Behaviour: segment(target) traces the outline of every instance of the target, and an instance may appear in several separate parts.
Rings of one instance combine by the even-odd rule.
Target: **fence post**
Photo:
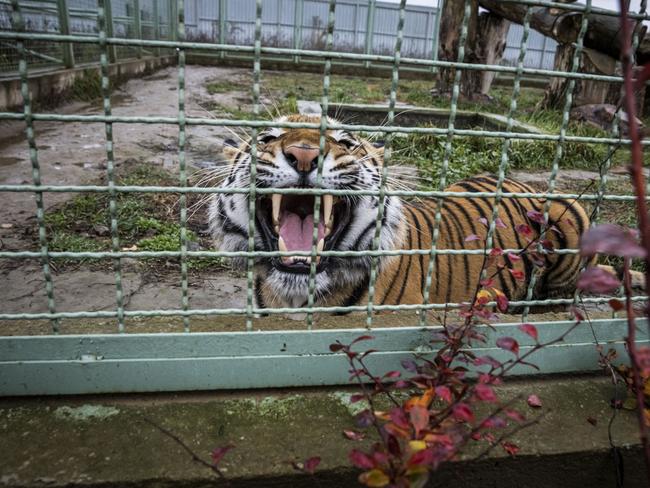
[[[112,0],[105,0],[104,4],[105,20],[105,26],[106,36],[111,39],[114,35],[113,25],[112,6]],[[117,62],[117,47],[113,44],[107,45],[109,62],[113,63]]]
[[[158,4],[159,0],[153,0],[153,27],[154,31],[153,36],[155,40],[160,40],[160,33],[159,10],[159,6]],[[159,57],[161,53],[160,47],[156,47],[154,51],[155,55]]]
[[[57,0],[57,5],[59,25],[59,32],[63,35],[70,35],[70,30],[69,15],[67,5],[67,0]],[[63,61],[66,68],[73,68],[75,63],[74,60],[74,48],[72,42],[62,43],[62,51]]]
[[[135,39],[141,40],[142,38],[141,21],[141,17],[140,4],[139,0],[133,0],[134,17],[133,19],[134,29],[134,33]],[[142,58],[142,46],[138,46],[136,50],[136,54],[137,58]]]
[[[175,41],[177,40],[177,27],[178,23],[177,8],[177,0],[169,0],[169,28],[170,40]]]
[[[436,17],[434,25],[433,37],[432,54],[432,60],[437,62],[438,58],[438,54],[439,40],[440,31],[441,13],[443,9],[444,4],[444,0],[438,0],[438,5],[436,13]],[[438,69],[435,65],[432,68],[432,73],[437,73]]]
[[[226,30],[227,8],[227,0],[219,0],[219,44],[226,44]],[[219,54],[219,55],[222,60],[225,56],[225,52],[223,49]]]
[[[372,46],[374,30],[375,16],[375,10],[376,0],[370,0],[369,2],[367,15],[366,30],[365,46],[364,53],[367,55],[371,54],[372,50]],[[371,61],[367,61],[364,63],[366,68],[370,68],[371,64]]]
[[[539,69],[543,69],[546,52],[547,46],[547,36],[544,35],[543,38],[542,52],[540,57],[539,68]]]
[[[302,46],[302,32],[303,12],[303,8],[304,0],[295,0],[294,11],[294,22],[293,45],[293,49],[300,49]],[[294,55],[293,60],[296,64],[300,62],[300,56]]]

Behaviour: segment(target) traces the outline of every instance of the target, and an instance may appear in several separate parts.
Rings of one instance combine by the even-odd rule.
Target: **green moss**
[[[180,226],[177,205],[179,196],[169,193],[118,193],[115,200],[118,224],[118,235],[121,248],[130,248],[134,246],[139,250],[148,251],[180,251]],[[111,249],[111,227],[110,196],[105,193],[80,194],[69,200],[55,210],[47,213],[45,219],[50,250],[80,252],[107,251]],[[116,180],[119,185],[137,186],[148,185],[169,186],[177,183],[176,177],[157,167],[147,164],[135,164],[122,167]],[[225,267],[221,258],[188,258],[188,268],[192,270],[205,270]],[[189,223],[187,231],[188,244],[200,247],[200,240]],[[163,259],[151,259],[142,262],[152,266],[158,265]],[[79,260],[58,260],[63,264],[79,263]],[[109,263],[108,260],[94,260],[93,262]]]
[[[207,93],[214,94],[225,93],[233,91],[245,91],[250,88],[244,83],[235,81],[227,80],[219,80],[221,81],[211,82],[206,85]]]
[[[82,76],[76,77],[70,90],[71,96],[74,99],[84,101],[92,101],[102,96],[101,81],[101,77],[97,69],[89,69],[83,71]]]

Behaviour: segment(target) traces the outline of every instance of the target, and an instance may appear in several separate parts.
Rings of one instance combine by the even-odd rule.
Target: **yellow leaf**
[[[359,482],[371,488],[382,488],[390,483],[390,479],[384,472],[379,469],[373,469],[369,471],[364,473],[359,476]]]
[[[491,298],[491,294],[485,289],[481,289],[477,294],[477,300],[485,299],[488,300]]]
[[[427,447],[426,442],[425,442],[421,440],[413,440],[409,442],[409,447],[412,452],[417,452],[422,450],[426,448]]]

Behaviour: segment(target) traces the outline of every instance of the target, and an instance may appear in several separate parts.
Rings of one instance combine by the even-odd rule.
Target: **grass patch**
[[[135,249],[143,251],[180,251],[181,232],[177,204],[178,196],[166,193],[118,193],[116,199],[116,205],[118,224],[118,234],[121,248]],[[87,252],[92,251],[107,251],[112,250],[110,208],[110,196],[105,193],[78,194],[55,210],[47,214],[45,219],[50,249],[54,251]],[[176,177],[155,166],[144,164],[136,164],[121,168],[115,182],[120,185],[136,186],[149,185],[168,186],[177,184]],[[206,270],[212,268],[222,268],[224,264],[221,258],[188,259],[188,268]],[[187,230],[187,240],[190,248],[200,248],[202,244],[208,246],[208,242],[201,242],[196,229],[201,225],[190,221]],[[166,258],[154,258],[141,261],[146,265],[153,267],[165,262]],[[64,265],[79,263],[79,260],[64,259],[58,262]],[[110,260],[101,260],[105,265]]]
[[[101,77],[98,71],[94,69],[88,69],[83,71],[81,76],[76,77],[70,89],[70,95],[73,99],[90,102],[97,99],[102,96],[101,81]]]
[[[454,137],[447,176],[450,183],[484,172],[496,172],[500,163],[503,143],[500,138]],[[432,178],[433,182],[439,178],[445,153],[446,137],[414,134],[404,137],[397,137],[393,139],[394,161],[402,164],[416,166],[424,176]],[[513,169],[528,170],[537,170],[550,169],[556,154],[556,143],[549,141],[535,141],[513,140],[508,151],[509,168]],[[560,162],[561,168],[585,169],[597,171],[608,155],[608,147],[603,145],[568,142],[565,146],[564,154]]]

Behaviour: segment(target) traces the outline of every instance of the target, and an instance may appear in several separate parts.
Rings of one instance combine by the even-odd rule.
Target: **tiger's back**
[[[444,198],[436,246],[442,253],[435,256],[429,299],[430,303],[459,302],[469,300],[474,296],[484,265],[484,243],[488,230],[486,223],[491,217],[495,198]],[[499,222],[493,234],[493,247],[499,249],[526,249],[526,252],[505,254],[501,261],[506,266],[499,270],[495,264],[486,268],[485,276],[493,278],[494,286],[506,294],[510,300],[524,300],[535,268],[530,252],[535,250],[542,226],[529,218],[528,212],[543,212],[544,200],[533,198],[502,198],[499,205]],[[429,254],[405,255],[393,261],[383,270],[377,283],[376,304],[422,303],[430,258]],[[533,294],[533,299],[567,296],[573,293],[582,262],[577,253],[550,253],[544,256],[545,262]],[[554,249],[578,249],[580,235],[589,227],[589,219],[583,208],[573,200],[555,200],[550,207],[547,237]],[[436,203],[433,199],[404,203],[406,227],[402,249],[431,249],[435,221]],[[496,192],[497,179],[492,176],[484,175],[458,182],[445,190],[451,192]],[[502,186],[502,193],[535,193],[532,187],[511,179],[506,179]],[[463,249],[472,249],[480,252],[474,254],[452,254]],[[527,236],[516,229],[522,224],[532,232]]]

